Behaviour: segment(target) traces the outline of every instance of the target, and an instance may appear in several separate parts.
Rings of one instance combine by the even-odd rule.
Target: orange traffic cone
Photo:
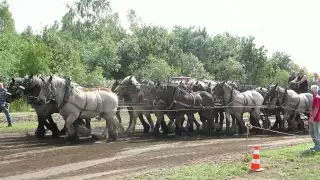
[[[251,166],[250,169],[255,172],[259,172],[263,170],[260,166],[260,159],[259,146],[254,146],[254,150],[253,155],[251,162]]]

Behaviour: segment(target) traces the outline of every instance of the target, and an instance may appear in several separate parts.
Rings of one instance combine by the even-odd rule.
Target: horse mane
[[[188,94],[188,92],[184,89],[180,88],[179,85],[173,84],[164,84],[165,89],[167,90],[168,88],[172,88],[176,90],[178,89],[182,92],[186,94]]]
[[[134,76],[127,76],[127,77],[123,79],[120,83],[121,84],[126,83],[126,84],[130,81],[133,83],[131,84],[138,85],[140,84]]]
[[[36,86],[41,86],[43,83],[41,77],[37,76],[32,76],[31,83]]]
[[[59,87],[69,85],[71,87],[70,90],[72,92],[79,92],[79,89],[77,88],[78,84],[74,83],[75,82],[70,81],[70,84],[67,84],[67,80],[58,76],[54,76],[56,75],[52,76],[52,81],[50,82],[54,85]],[[47,79],[50,77],[45,78]]]

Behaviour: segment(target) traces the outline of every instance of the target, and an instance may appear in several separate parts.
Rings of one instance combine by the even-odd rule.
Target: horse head
[[[21,77],[17,78],[11,78],[11,81],[10,81],[7,89],[8,91],[11,95],[10,95],[12,100],[19,98],[23,95],[23,89],[22,89],[23,87],[21,86],[23,81],[23,78],[19,78]]]

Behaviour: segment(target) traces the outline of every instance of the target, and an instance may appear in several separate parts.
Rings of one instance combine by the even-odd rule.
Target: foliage
[[[35,34],[29,25],[22,33],[16,33],[15,24],[8,3],[4,0],[0,5],[0,61],[2,69],[0,73],[1,81],[7,82],[11,77],[32,74],[70,76],[72,80],[84,86],[110,86],[113,79],[120,79],[133,74],[139,78],[164,81],[171,76],[189,76],[214,80],[229,80],[258,86],[277,83],[286,85],[289,72],[300,68],[286,52],[275,52],[271,57],[267,57],[267,50],[262,46],[257,46],[254,41],[254,37],[242,37],[225,32],[214,36],[210,35],[205,28],[190,26],[191,27],[174,26],[171,31],[161,26],[145,24],[134,10],[129,10],[127,16],[130,25],[127,31],[120,23],[118,13],[114,12],[108,0],[79,0],[68,6],[69,9],[60,21],[55,21],[52,26],[45,26],[40,34]]]

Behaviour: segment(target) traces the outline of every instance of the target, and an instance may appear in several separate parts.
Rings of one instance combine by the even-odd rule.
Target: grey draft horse
[[[255,91],[253,91],[249,90],[241,93],[237,90],[232,87],[228,84],[224,82],[220,83],[218,83],[213,89],[215,95],[218,96],[222,96],[223,98],[224,105],[226,106],[225,110],[226,120],[226,131],[230,133],[230,114],[233,114],[236,118],[239,124],[240,128],[240,133],[244,133],[245,125],[242,116],[243,113],[248,112],[250,113],[250,116],[256,120],[255,122],[259,123],[260,117],[260,110],[264,100],[261,94]],[[232,129],[233,133],[236,133],[236,124],[234,120],[232,122]],[[256,126],[256,124],[252,125]]]
[[[150,126],[145,120],[142,114],[139,117],[139,119],[142,125],[144,130],[143,131],[144,133],[148,133],[150,130]],[[124,100],[124,104],[128,104],[132,103],[132,100],[129,94],[127,93],[125,93],[120,96],[119,95],[119,99],[123,99]],[[128,111],[129,115],[129,126],[132,122],[133,117],[133,113],[134,109],[131,107],[130,106],[126,107]],[[118,87],[120,83],[119,80],[116,80],[114,84],[112,86],[112,93]],[[121,108],[119,106],[116,115],[120,123],[122,123],[122,118],[121,120],[120,112]]]
[[[116,112],[118,107],[118,97],[115,93],[111,92],[103,91],[97,90],[99,91],[84,92],[76,88],[74,83],[72,82],[56,76],[50,76],[43,79],[43,85],[41,86],[41,90],[37,99],[47,102],[47,99],[50,100],[54,99],[57,103],[59,112],[66,122],[67,133],[66,140],[70,140],[73,141],[78,139],[74,129],[74,122],[78,119],[90,119],[99,116],[106,120],[106,126],[102,135],[105,137],[106,141],[113,140],[117,140],[119,131],[122,126],[119,122],[116,116]]]
[[[37,98],[41,89],[42,82],[41,77],[30,75],[28,75],[23,78],[17,78],[13,79],[10,83],[9,88],[12,93],[14,100],[25,96],[27,97],[27,103],[31,105],[35,110],[38,117],[38,126],[35,135],[39,138],[44,137],[45,133],[44,125],[45,126],[52,131],[52,136],[57,138],[65,134],[65,126],[60,132],[56,124],[53,120],[51,115],[58,112],[55,101],[53,100],[45,104],[38,101],[37,102]],[[83,130],[84,122],[79,118],[74,125],[76,126],[77,132],[85,136],[85,130]],[[85,124],[88,129],[91,129],[90,123],[90,119],[86,120],[86,124]]]
[[[153,121],[151,117],[150,108],[148,108],[148,102],[145,102],[143,98],[140,93],[140,88],[141,84],[138,82],[134,76],[126,76],[128,77],[124,78],[114,90],[114,92],[119,95],[117,96],[124,97],[129,97],[126,99],[130,99],[133,104],[132,109],[133,110],[132,115],[132,122],[129,122],[129,126],[126,131],[127,132],[134,132],[135,130],[136,122],[137,118],[142,116],[145,115],[149,123],[152,133],[154,130],[154,125]]]
[[[269,102],[278,101],[281,108],[283,108],[284,114],[283,120],[281,121],[280,125],[280,129],[284,129],[285,128],[284,123],[288,121],[288,130],[296,130],[297,128],[296,116],[299,114],[303,113],[304,114],[309,118],[312,107],[313,94],[309,93],[304,93],[298,94],[293,90],[292,90],[285,88],[279,87],[277,83],[276,85],[270,88],[267,94],[266,99],[269,99]],[[291,114],[293,114],[293,118],[289,118]]]
[[[278,130],[283,131],[286,129],[282,129],[279,127],[282,120],[281,115],[282,111],[283,112],[282,108],[279,107],[279,101],[274,102],[269,102],[267,95],[270,87],[265,88],[263,87],[257,87],[259,88],[255,88],[254,90],[260,93],[264,98],[264,104],[263,102],[264,107],[260,110],[263,114],[262,116],[261,114],[261,119],[265,122],[269,124],[268,127],[269,130],[271,128],[275,130],[280,129]],[[271,125],[271,122],[268,117],[272,115],[275,115],[276,120],[272,127]]]
[[[55,107],[55,103],[53,101],[46,104],[39,104],[34,97],[37,97],[41,89],[40,84],[37,83],[39,80],[41,83],[41,79],[35,78],[35,81],[31,81],[36,83],[33,83],[26,83],[26,81],[31,77],[32,79],[32,76],[27,76],[23,78],[17,77],[19,78],[12,78],[10,83],[9,84],[8,90],[11,94],[12,99],[13,101],[20,98],[24,95],[27,96],[27,103],[31,105],[34,108],[38,118],[38,124],[37,128],[35,132],[36,137],[41,138],[45,136],[45,131],[44,127],[52,131],[52,136],[55,137],[60,137],[59,129],[58,128],[56,124],[53,120],[51,116],[52,114],[57,112]],[[26,85],[24,84],[28,84],[28,88]]]

